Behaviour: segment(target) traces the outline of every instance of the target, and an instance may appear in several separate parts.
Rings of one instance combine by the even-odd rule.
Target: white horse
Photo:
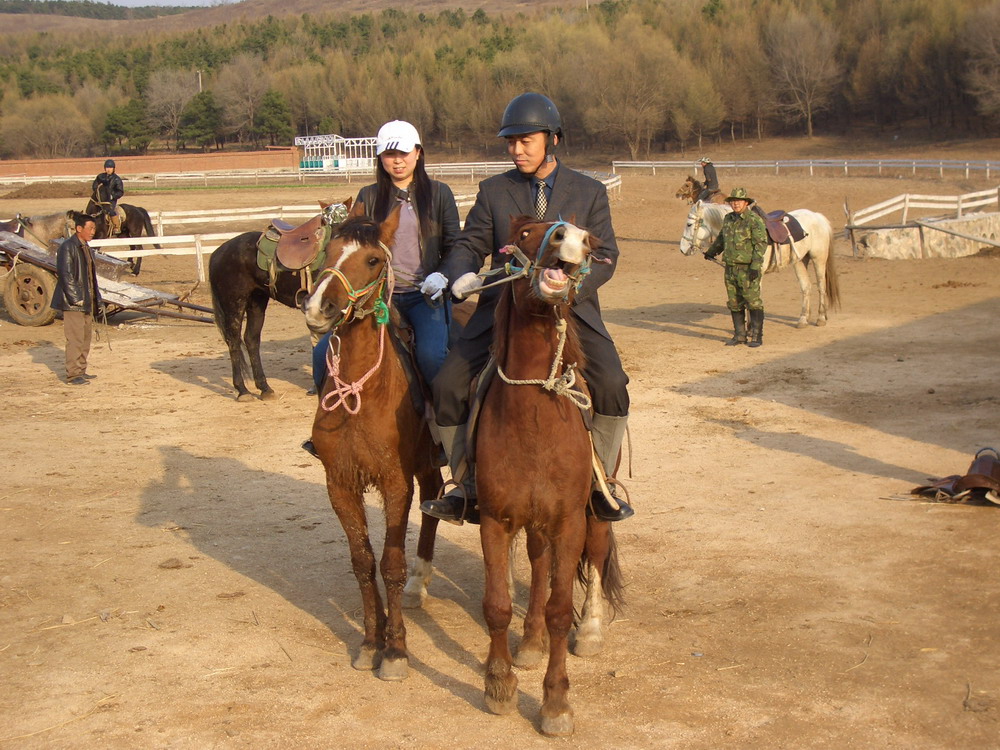
[[[816,326],[826,325],[828,305],[839,306],[839,289],[832,249],[833,230],[829,220],[822,214],[806,209],[796,209],[789,212],[800,224],[806,235],[802,240],[789,244],[775,245],[772,241],[765,255],[763,267],[766,272],[780,269],[790,263],[795,271],[801,293],[801,312],[796,327],[801,328],[808,326],[811,300],[811,283],[808,267],[811,261],[814,267],[819,300],[817,309]],[[698,201],[691,207],[680,243],[680,250],[685,255],[707,251],[721,229],[724,217],[732,210],[729,204],[715,204]]]

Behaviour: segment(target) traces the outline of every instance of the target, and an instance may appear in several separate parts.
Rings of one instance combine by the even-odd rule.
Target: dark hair
[[[421,238],[425,238],[430,235],[432,219],[431,213],[432,193],[431,181],[425,169],[425,153],[423,148],[418,146],[420,150],[409,189],[410,197],[416,207]],[[395,205],[393,198],[393,185],[392,178],[383,166],[381,158],[376,157],[376,196],[372,212],[373,218],[379,223],[383,222]]]
[[[96,219],[94,216],[80,212],[73,212],[74,227],[84,227],[87,222],[94,222],[96,226]]]

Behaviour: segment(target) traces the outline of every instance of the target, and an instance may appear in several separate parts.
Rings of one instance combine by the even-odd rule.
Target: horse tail
[[[833,231],[832,226],[826,216],[820,215],[823,221],[827,236],[826,285],[826,294],[828,306],[840,309],[839,284],[834,258],[833,237]]]
[[[143,222],[143,226],[147,236],[150,237],[156,236],[154,231],[148,211],[142,207],[137,207]],[[160,245],[154,243],[154,247],[157,249],[162,249]]]

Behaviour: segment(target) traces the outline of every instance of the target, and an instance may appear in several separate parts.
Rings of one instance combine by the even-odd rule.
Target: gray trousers
[[[92,340],[93,322],[93,316],[80,311],[64,311],[63,317],[66,340],[65,365],[67,380],[84,375],[87,369],[87,362]]]

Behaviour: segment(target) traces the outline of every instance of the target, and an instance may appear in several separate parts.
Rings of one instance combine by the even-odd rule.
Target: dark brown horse
[[[305,295],[302,277],[297,273],[277,272],[274,278],[257,264],[258,243],[262,232],[255,231],[241,234],[225,242],[212,253],[209,264],[209,279],[212,292],[215,320],[228,348],[234,385],[238,401],[249,401],[253,397],[245,385],[246,364],[241,347],[245,345],[253,378],[263,401],[277,397],[267,381],[260,356],[261,335],[268,303],[272,298],[289,307],[300,307]],[[339,205],[320,203],[324,212]],[[351,201],[349,197],[342,205],[350,209]]]
[[[687,200],[688,204],[693,204],[704,188],[704,184],[693,176],[689,175],[685,181],[675,194],[675,198]],[[711,203],[725,203],[725,197],[721,191],[717,189],[709,194],[707,201]]]
[[[405,538],[415,476],[419,483],[421,501],[436,497],[442,480],[435,463],[436,452],[428,427],[410,397],[408,379],[390,330],[397,323],[390,309],[393,279],[388,248],[400,221],[397,208],[381,226],[364,216],[352,216],[335,230],[328,245],[326,266],[317,278],[317,287],[305,304],[306,322],[316,335],[334,329],[328,356],[328,371],[313,424],[312,441],[324,465],[329,499],[348,539],[353,570],[360,588],[364,613],[364,638],[352,664],[356,669],[377,669],[381,680],[402,680],[408,675],[408,658],[403,617],[404,587],[409,595],[406,606],[419,606],[429,574],[438,519],[423,515],[414,574],[408,586],[405,556]],[[364,492],[374,486],[382,496],[386,527],[380,566],[387,601],[384,608],[376,580],[376,562],[368,531]]]
[[[120,232],[118,236],[127,238],[150,237],[156,236],[148,211],[144,207],[121,203],[117,207],[124,212],[124,218],[121,223]],[[92,197],[87,206],[86,213],[94,217],[96,228],[95,239],[106,239],[114,236],[110,220],[100,204]],[[136,257],[126,259],[131,264],[133,276],[139,274],[142,262],[142,257]],[[133,245],[129,247],[135,251],[141,249],[141,245]],[[154,244],[157,249],[161,245]]]
[[[540,662],[548,641],[548,666],[544,679],[540,729],[546,735],[567,735],[573,732],[573,713],[569,703],[566,659],[573,616],[574,575],[589,570],[590,587],[576,638],[577,653],[594,654],[602,645],[603,600],[593,587],[600,585],[615,609],[621,604],[622,587],[610,525],[585,515],[591,488],[593,448],[581,411],[590,407],[589,395],[578,374],[585,361],[568,309],[590,262],[596,240],[583,230],[565,222],[543,223],[523,216],[513,222],[510,252],[525,272],[505,290],[497,309],[492,350],[499,369],[483,403],[476,442],[477,481],[486,581],[483,609],[491,640],[486,666],[485,689],[487,708],[498,714],[515,708],[517,680],[506,633],[513,613],[507,579],[511,541],[520,528],[526,530],[531,571],[530,597],[516,664],[530,667]]]

